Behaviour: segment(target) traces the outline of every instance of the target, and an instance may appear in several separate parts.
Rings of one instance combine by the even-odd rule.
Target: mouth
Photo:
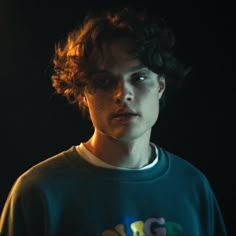
[[[128,110],[124,110],[126,111],[119,111],[113,114],[111,115],[113,116],[111,116],[113,120],[120,121],[128,121],[133,119],[137,117],[138,115],[138,113]]]

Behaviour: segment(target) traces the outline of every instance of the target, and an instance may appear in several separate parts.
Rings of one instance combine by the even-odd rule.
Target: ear
[[[164,76],[162,76],[158,79],[159,85],[159,92],[158,90],[159,96],[159,100],[161,98],[165,90],[166,86],[166,81]]]
[[[87,101],[87,99],[85,95],[83,95],[82,98],[82,103],[87,107],[88,106]]]
[[[86,94],[80,94],[77,99],[78,101],[79,106],[84,107],[88,107],[87,103],[87,99],[85,95]]]

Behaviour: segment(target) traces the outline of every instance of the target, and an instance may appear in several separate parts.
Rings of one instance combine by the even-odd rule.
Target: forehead
[[[114,73],[119,72],[125,72],[132,68],[141,66],[142,65],[140,60],[138,59],[137,54],[135,54],[134,48],[134,44],[132,40],[126,38],[122,38],[120,39],[116,39],[109,43],[104,43],[102,46],[102,52],[103,56],[101,60],[99,62],[97,66],[99,70],[106,70],[114,72]]]

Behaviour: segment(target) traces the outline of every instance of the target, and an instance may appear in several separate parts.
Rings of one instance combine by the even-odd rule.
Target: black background
[[[92,129],[90,124],[75,107],[68,105],[65,99],[54,95],[50,83],[50,68],[54,47],[54,43],[66,36],[67,32],[83,19],[85,13],[88,8],[98,8],[130,1],[94,1],[88,0],[84,2],[80,0],[74,1],[24,1],[10,0],[0,2],[0,67],[1,123],[0,200],[0,209],[2,208],[12,184],[19,175],[33,165],[44,159],[86,139],[91,135]],[[164,16],[176,35],[176,51],[180,59],[192,65],[192,71],[189,75],[182,90],[172,96],[169,106],[162,111],[158,122],[153,131],[153,141],[188,160],[204,172],[208,178],[216,195],[222,210],[229,235],[234,235],[235,203],[234,151],[235,139],[235,131],[233,115],[235,107],[234,98],[234,81],[235,77],[233,61],[233,51],[235,42],[233,38],[235,29],[233,18],[233,5],[226,1],[218,3],[209,1],[179,1],[145,1],[148,7],[160,16]]]

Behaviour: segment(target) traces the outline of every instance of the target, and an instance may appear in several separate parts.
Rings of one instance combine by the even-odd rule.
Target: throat
[[[95,145],[95,143],[93,143],[91,139],[84,143],[85,146],[91,153],[104,162],[115,167],[127,168],[132,169],[136,169],[141,168],[151,163],[155,157],[155,154],[149,142],[145,146],[143,142],[142,145],[138,144],[134,145],[126,145],[118,143],[111,143],[108,145]]]

